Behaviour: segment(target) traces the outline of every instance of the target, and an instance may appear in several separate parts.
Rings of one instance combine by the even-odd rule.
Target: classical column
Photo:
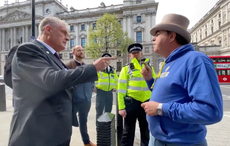
[[[127,16],[128,22],[128,27],[129,25],[128,30],[128,36],[133,39],[133,36],[131,34],[131,15],[129,15]],[[134,40],[135,40],[135,39],[134,38]]]
[[[222,31],[222,35],[221,44],[222,49],[224,46],[224,31]]]
[[[90,24],[88,21],[86,24],[86,34],[88,35],[89,34],[88,31],[89,33]],[[88,37],[87,35],[85,39],[87,41],[84,43],[87,43],[88,39]]]
[[[151,12],[151,16],[150,14],[151,20],[151,25],[149,30],[154,26],[156,25],[156,13],[155,12]],[[150,35],[151,38],[150,39],[151,43],[152,41],[153,36]],[[147,30],[149,34],[150,34],[148,30]]]
[[[2,51],[5,51],[5,42],[6,44],[5,39],[5,29],[2,29]]]
[[[75,34],[76,36],[75,41],[75,45],[79,45],[79,25],[78,27],[79,24],[78,23],[74,25],[75,27]]]
[[[0,53],[2,50],[2,36],[1,38],[2,34],[2,30],[0,28]]]
[[[37,24],[35,24],[35,37],[36,39],[38,35]]]
[[[132,37],[129,37],[133,39],[133,35],[134,37],[133,33],[134,29],[133,31],[133,17],[135,17],[131,14],[130,13],[129,20],[130,24],[128,28],[129,28],[130,36]]]
[[[126,15],[123,15],[123,31],[126,32],[127,30],[127,20]]]
[[[13,45],[13,37],[14,39],[13,34],[13,28],[10,28],[10,43],[9,50]]]
[[[12,47],[16,45],[17,43],[18,45],[16,38],[17,34],[16,30],[17,32],[16,27],[14,27],[13,30],[13,38],[12,43],[13,41],[13,46],[10,47]]]
[[[25,42],[29,41],[28,38],[29,34],[28,33],[28,26],[26,24],[25,29]]]
[[[25,26],[22,26],[22,42],[20,43],[24,43],[25,41]]]

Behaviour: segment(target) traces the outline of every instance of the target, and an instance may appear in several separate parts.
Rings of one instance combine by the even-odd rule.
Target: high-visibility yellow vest
[[[112,70],[108,73],[103,71],[98,72],[98,81],[95,82],[95,85],[97,89],[100,89],[104,91],[109,91],[113,89],[114,87],[116,90],[117,86],[118,77],[115,69],[111,67],[110,69]]]
[[[136,100],[143,102],[150,99],[151,95],[151,91],[149,89],[145,80],[141,74],[141,71],[144,66],[144,64],[141,65],[135,57],[132,61],[131,61],[134,67],[134,69],[130,64],[128,65],[123,67],[120,73],[118,81],[118,106],[119,110],[125,109],[125,106],[124,99],[126,96],[131,97]],[[154,79],[156,76],[153,67],[151,67],[152,71],[152,75]],[[145,59],[144,63],[145,62],[149,62],[149,59]]]

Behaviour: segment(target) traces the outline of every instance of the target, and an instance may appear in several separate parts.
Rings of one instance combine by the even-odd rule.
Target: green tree
[[[89,30],[89,37],[85,47],[86,51],[86,52],[90,57],[95,58],[99,57],[104,53],[106,52],[107,53],[109,49],[117,49],[119,50],[121,54],[116,55],[119,56],[124,52],[125,52],[127,48],[133,41],[130,37],[129,39],[127,32],[123,32],[121,25],[119,23],[117,18],[115,14],[109,14],[105,13],[101,18],[100,16],[96,23],[96,27],[91,26]]]

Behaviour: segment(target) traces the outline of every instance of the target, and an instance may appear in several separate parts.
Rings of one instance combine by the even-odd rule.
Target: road
[[[220,85],[222,93],[223,101],[224,105],[223,107],[224,111],[229,111],[230,113],[230,85]],[[12,90],[8,87],[6,85],[6,95],[9,94],[7,95],[12,95]],[[95,103],[95,96],[96,96],[94,92],[93,94],[92,103]],[[115,106],[116,102],[116,98],[114,98],[113,102]],[[115,97],[115,93],[114,92],[114,97]],[[5,96],[8,97],[12,97],[10,96]]]
[[[211,146],[228,146],[230,141],[229,142],[230,136],[230,124],[229,126],[230,120],[230,85],[220,85],[221,89],[223,98],[224,108],[223,106],[224,111],[224,115],[222,120],[218,123],[212,125],[208,125],[207,127],[208,131],[207,136],[208,145]],[[10,112],[0,112],[3,116],[0,115],[0,119],[2,116],[3,118],[0,120],[2,123],[2,128],[0,125],[0,146],[2,146],[6,146],[9,133],[9,125],[11,118],[13,109],[12,106],[8,106],[8,111],[12,111]],[[88,126],[89,132],[93,141],[96,142],[95,120],[95,104],[92,104],[92,107],[89,116]],[[72,138],[71,145],[81,144],[81,139],[75,137],[79,137],[79,132],[78,128],[74,128],[73,137],[75,138]],[[7,105],[11,105],[12,101],[12,91],[10,88],[6,87],[6,89]],[[140,135],[139,130],[136,130],[135,135],[135,146],[141,145],[139,143],[140,139]],[[117,106],[113,106],[113,110],[112,113],[116,113],[116,107]],[[95,92],[92,99],[92,103],[95,103]],[[114,105],[116,104],[116,98],[114,98],[114,102],[113,100]],[[8,115],[8,118],[5,118],[4,116],[4,115]],[[1,145],[1,141],[2,142],[4,143]],[[5,123],[4,122],[5,119]]]

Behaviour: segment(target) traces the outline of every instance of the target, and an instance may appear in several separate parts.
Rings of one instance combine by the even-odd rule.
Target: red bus
[[[209,58],[213,61],[215,68],[216,71],[218,76],[219,83],[230,83],[230,56],[209,56]]]

